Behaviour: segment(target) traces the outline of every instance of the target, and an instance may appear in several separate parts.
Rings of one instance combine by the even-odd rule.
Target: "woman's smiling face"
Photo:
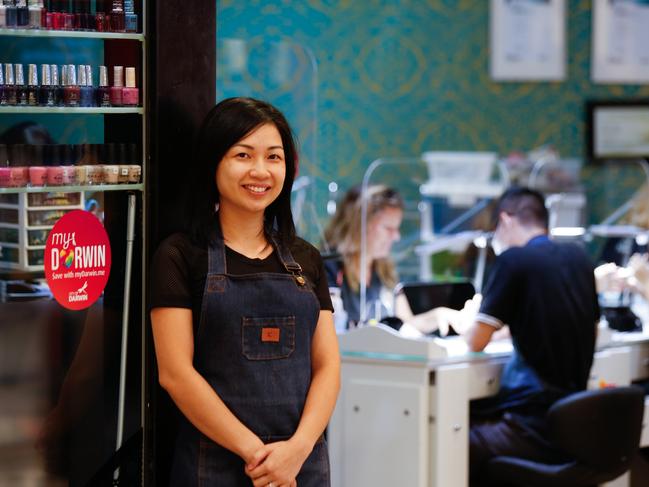
[[[263,212],[281,193],[284,183],[286,172],[285,156],[281,136],[275,125],[269,123],[259,126],[240,140],[229,149],[219,164],[216,173],[216,182],[220,197],[219,202],[220,208],[253,213]]]

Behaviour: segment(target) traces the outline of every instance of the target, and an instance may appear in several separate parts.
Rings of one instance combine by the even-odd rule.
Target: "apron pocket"
[[[250,360],[267,360],[280,359],[289,357],[295,348],[295,316],[286,316],[284,317],[243,317],[242,324],[242,352],[245,357]]]

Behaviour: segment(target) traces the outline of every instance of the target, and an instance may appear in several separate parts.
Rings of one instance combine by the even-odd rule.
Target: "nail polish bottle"
[[[127,157],[126,148],[126,144],[122,143],[120,144],[116,144],[116,156],[115,163],[119,166],[118,175],[118,184],[124,184],[128,183],[129,166]]]
[[[64,30],[75,30],[75,16],[72,12],[71,8],[67,0],[63,1],[63,8],[64,12],[63,14]]]
[[[136,86],[135,69],[134,67],[126,67],[126,85],[122,91],[122,104],[125,106],[137,106],[139,103],[139,90]]]
[[[88,184],[92,185],[97,184],[103,184],[103,167],[102,160],[103,144],[95,144],[90,146],[90,154],[88,159],[87,174]]]
[[[45,4],[45,1],[47,1],[49,4],[49,0],[44,0],[39,0],[39,5],[41,9],[41,27],[39,28],[43,29],[47,28],[46,23],[47,11],[48,13],[48,8]]]
[[[7,105],[7,101],[5,88],[4,77],[4,72],[2,64],[0,62],[0,106],[5,106]]]
[[[135,13],[134,6],[134,0],[124,0],[124,8],[125,30],[127,32],[133,32],[133,33],[138,31],[138,17]]]
[[[62,10],[62,5],[60,0],[51,0],[52,10],[52,28],[55,30],[62,30],[64,26],[64,14]]]
[[[64,86],[64,102],[65,106],[70,107],[78,107],[80,100],[80,88],[77,84],[77,79],[75,65],[69,64],[67,71],[67,82]]]
[[[95,7],[95,27],[96,31],[101,32],[106,31],[106,21],[105,0],[96,0]]]
[[[29,29],[41,29],[42,25],[43,19],[42,17],[45,9],[44,9],[42,0],[29,0],[28,13],[29,11]]]
[[[81,7],[79,0],[72,0],[72,14],[74,18],[74,30],[84,30],[82,25],[83,21]]]
[[[44,29],[53,29],[53,0],[45,0],[45,6],[43,10],[43,22],[42,24]]]
[[[16,28],[27,28],[29,24],[29,14],[27,6],[27,0],[14,0],[16,11]]]
[[[28,75],[27,98],[27,104],[30,106],[38,106],[39,102],[39,93],[40,89],[38,80],[37,64],[28,64]]]
[[[47,146],[39,145],[32,146],[33,151],[29,169],[29,182],[31,187],[38,187],[45,186],[47,182],[47,169],[43,162],[43,149]]]
[[[14,76],[13,65],[10,63],[6,63],[4,67],[5,67],[5,82],[4,89],[6,100],[6,105],[13,106],[17,104],[17,99],[16,88],[14,80]]]
[[[110,94],[110,101],[112,106],[122,106],[123,102],[123,97],[122,93],[123,89],[123,66],[114,66],[113,86],[111,87]]]
[[[9,147],[11,153],[10,158],[10,187],[23,187],[27,186],[29,179],[29,171],[27,161],[28,150],[29,146],[24,144],[14,144]]]
[[[79,65],[79,78],[80,98],[79,105],[82,107],[90,107],[94,106],[94,95],[92,83],[92,71],[90,65]]]
[[[67,145],[63,145],[63,155],[61,164],[62,174],[62,185],[72,185],[76,184],[76,171],[75,167],[77,156],[77,145],[69,145],[65,144]]]
[[[7,26],[6,21],[6,7],[4,3],[5,2],[0,1],[0,28],[4,28]]]
[[[29,12],[27,4],[27,0],[16,0],[17,22],[17,28],[25,28],[29,27]]]
[[[4,79],[4,72],[2,64],[0,62],[0,106],[5,106],[8,104],[6,95]]]
[[[93,31],[95,30],[95,16],[91,12],[91,0],[81,0],[83,4],[83,8],[88,30]]]
[[[15,80],[16,96],[16,104],[20,106],[24,106],[28,104],[27,97],[27,88],[25,84],[23,65],[19,63],[15,64],[15,72],[16,76]]]
[[[9,166],[9,151],[8,146],[4,144],[0,144],[0,188],[5,188],[10,186],[11,178],[11,170]]]
[[[49,145],[49,160],[47,164],[47,186],[58,186],[62,185],[63,179],[63,172],[60,168],[62,164],[62,151],[63,147],[60,145]]]
[[[96,106],[101,107],[111,107],[110,94],[110,88],[108,85],[108,79],[107,70],[106,66],[99,66],[99,83],[97,89],[95,93],[96,99]]]
[[[103,165],[103,178],[105,184],[119,184],[119,166],[116,162],[116,144],[110,143],[105,145],[106,151],[105,161]]]
[[[57,11],[56,20],[56,30],[65,30],[66,28],[67,2],[68,4],[67,0],[56,0],[56,13]]]
[[[41,85],[39,93],[39,105],[42,106],[52,107],[56,105],[55,96],[55,89],[51,85],[51,76],[50,65],[46,64],[41,64]]]
[[[58,67],[55,63],[51,65],[51,86],[54,97],[55,106],[64,106],[64,92],[62,84],[60,81]],[[62,67],[65,68],[65,66]]]
[[[87,83],[86,78],[85,65],[77,65],[77,77],[79,92],[79,105],[77,106],[83,107],[82,95]]]
[[[124,5],[123,0],[112,0],[112,7],[110,13],[111,27],[111,31],[116,32],[124,32],[125,28]]]
[[[5,12],[6,28],[17,28],[17,8],[15,4],[14,0],[8,0],[4,2],[6,8]]]
[[[73,11],[75,18],[75,29],[77,30],[88,31],[90,28],[89,24],[90,0],[73,0]]]
[[[61,74],[59,86],[60,86],[60,93],[61,97],[60,102],[60,106],[65,106],[65,89],[68,82],[68,65],[61,65]]]
[[[141,166],[139,163],[139,158],[137,154],[137,145],[133,143],[128,145],[128,157],[127,159],[129,171],[128,172],[128,183],[132,184],[136,184],[140,182],[141,172]]]

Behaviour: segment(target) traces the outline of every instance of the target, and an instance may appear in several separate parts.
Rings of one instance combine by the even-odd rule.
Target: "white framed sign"
[[[565,0],[491,0],[490,7],[490,72],[493,79],[499,81],[557,81],[564,80],[566,76],[566,25]]]
[[[590,154],[594,161],[609,158],[628,159],[633,159],[649,157],[649,102],[617,101],[592,103],[589,115],[591,134]]]
[[[644,84],[649,83],[649,2],[645,0],[593,0],[592,41],[592,78],[595,83],[624,84]]]

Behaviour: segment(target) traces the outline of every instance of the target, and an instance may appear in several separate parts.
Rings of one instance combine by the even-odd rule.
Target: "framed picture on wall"
[[[649,2],[645,0],[593,0],[592,53],[592,80],[597,83],[609,83],[640,84],[649,83]]]
[[[630,159],[649,158],[649,99],[641,100],[594,100],[587,102],[586,108],[587,116],[587,151],[590,160],[597,162],[609,159]]]
[[[566,27],[565,0],[491,0],[490,7],[490,76],[497,81],[558,81],[566,78]]]

